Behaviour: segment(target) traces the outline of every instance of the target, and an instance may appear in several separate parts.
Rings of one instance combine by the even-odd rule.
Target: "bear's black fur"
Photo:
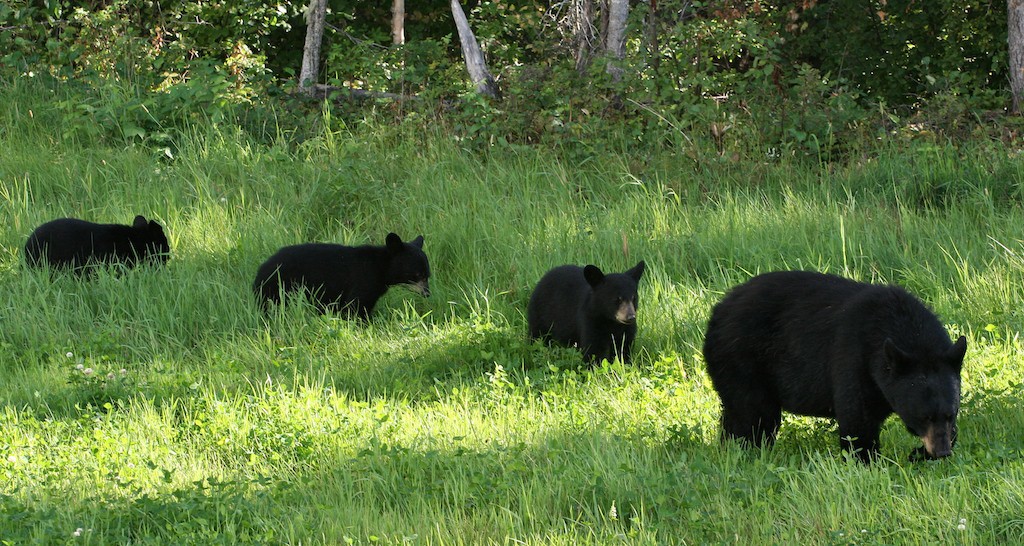
[[[24,249],[26,262],[30,266],[37,267],[48,266],[55,269],[70,269],[80,272],[93,265],[118,263],[131,267],[144,260],[160,264],[165,263],[169,256],[170,248],[162,227],[156,222],[138,215],[131,226],[118,224],[99,224],[73,218],[54,219],[39,226],[29,236]]]
[[[638,305],[638,284],[646,264],[642,261],[626,272],[605,275],[594,264],[584,267],[565,265],[550,270],[539,281],[530,298],[527,314],[530,339],[551,339],[568,346],[578,346],[588,364],[599,363],[605,359],[611,361],[617,354],[623,362],[630,362],[630,350],[636,334],[636,313]]]
[[[257,273],[253,288],[262,305],[268,302],[279,302],[281,293],[306,289],[321,311],[341,311],[368,319],[377,301],[392,285],[403,284],[425,297],[430,295],[428,282],[430,271],[427,257],[423,251],[423,235],[410,242],[403,242],[397,234],[388,233],[384,246],[369,245],[354,247],[322,243],[310,243],[283,247],[262,264]]]
[[[900,287],[865,284],[836,276],[804,271],[787,271],[762,274],[732,289],[712,310],[703,350],[709,376],[721,400],[723,434],[758,446],[775,441],[783,410],[796,414],[834,418],[838,423],[842,448],[853,451],[865,463],[878,454],[880,428],[885,419],[895,411],[909,431],[922,439],[924,446],[914,451],[932,459],[950,455],[956,439],[960,392],[960,372],[967,345],[964,336],[952,344],[944,327],[924,304]]]

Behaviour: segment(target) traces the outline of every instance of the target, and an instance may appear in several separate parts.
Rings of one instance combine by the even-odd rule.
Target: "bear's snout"
[[[633,324],[636,319],[636,308],[631,302],[624,302],[619,307],[616,313],[616,320],[623,324]]]
[[[408,283],[406,286],[414,292],[419,294],[424,297],[430,297],[430,292],[429,285],[427,280],[417,281],[419,282]]]
[[[925,432],[921,437],[926,452],[929,457],[935,459],[947,457],[952,454],[952,423],[930,423]]]

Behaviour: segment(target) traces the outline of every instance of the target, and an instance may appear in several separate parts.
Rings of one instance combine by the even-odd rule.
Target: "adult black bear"
[[[144,260],[160,264],[167,262],[170,250],[168,242],[161,226],[156,222],[138,215],[131,226],[118,224],[99,224],[73,218],[54,219],[39,226],[29,236],[24,249],[26,262],[29,266],[41,267],[45,265],[55,269],[70,269],[80,272],[93,265],[118,263],[131,267]]]
[[[612,360],[617,355],[625,362],[629,362],[631,347],[637,331],[636,316],[638,305],[638,284],[646,264],[642,261],[624,273],[605,274],[593,264],[585,267],[566,265],[549,270],[539,281],[530,298],[527,314],[530,339],[551,339],[568,346],[578,346],[587,364],[600,363],[603,359]]]
[[[935,459],[950,455],[956,440],[960,392],[960,372],[967,345],[964,336],[952,344],[944,327],[927,307],[901,287],[866,284],[831,275],[798,270],[762,274],[733,289],[712,309],[703,350],[709,375],[722,403],[723,434],[758,446],[775,441],[783,410],[796,414],[834,418],[838,422],[841,445],[866,462],[878,454],[880,426],[895,411],[911,433],[921,438],[924,445],[913,453]]]
[[[428,282],[430,271],[427,257],[423,251],[423,235],[410,242],[403,242],[397,234],[389,233],[386,237],[384,246],[369,245],[354,247],[323,243],[310,243],[283,247],[262,264],[257,273],[253,288],[262,305],[268,302],[279,302],[281,293],[306,289],[321,311],[341,311],[368,319],[378,299],[393,285],[402,284],[425,297],[430,295]]]

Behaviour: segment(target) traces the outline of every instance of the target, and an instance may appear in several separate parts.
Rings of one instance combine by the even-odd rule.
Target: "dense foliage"
[[[791,60],[807,63],[823,71],[847,78],[867,95],[894,104],[912,104],[923,98],[943,91],[977,98],[990,109],[1004,106],[1005,96],[998,95],[1006,86],[1008,71],[1006,36],[1007,2],[995,0],[937,0],[925,2],[913,0],[812,0],[799,3],[804,9],[793,8],[786,29],[792,36],[787,51]]]
[[[853,146],[900,130],[959,139],[985,129],[985,121],[1008,106],[1005,3],[996,1],[832,0],[664,0],[633,3],[622,80],[611,79],[596,44],[580,49],[580,20],[572,17],[581,0],[542,3],[466,2],[472,23],[504,93],[504,101],[485,102],[471,95],[446,1],[410,2],[404,46],[390,46],[390,3],[349,0],[331,0],[320,81],[334,85],[417,97],[411,100],[345,101],[340,115],[357,119],[373,111],[396,120],[441,121],[477,144],[598,142],[610,132],[625,133],[638,144],[678,146],[679,135],[712,143],[721,154],[779,153],[827,157],[848,154]],[[0,5],[0,70],[9,77],[31,75],[89,87],[115,109],[111,113],[90,102],[75,106],[83,116],[100,122],[81,124],[90,137],[152,140],[163,146],[181,122],[199,115],[217,121],[232,104],[265,103],[291,86],[300,61],[305,29],[302,3],[241,0],[236,2],[15,0]],[[600,1],[589,24],[600,26]]]

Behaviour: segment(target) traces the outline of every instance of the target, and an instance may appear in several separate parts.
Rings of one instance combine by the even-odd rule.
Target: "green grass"
[[[166,544],[257,543],[519,544],[765,544],[1018,543],[1024,540],[1024,401],[1021,394],[1024,281],[1023,166],[1013,151],[996,146],[913,146],[828,166],[768,158],[682,160],[671,155],[624,151],[569,161],[559,154],[520,147],[470,152],[448,136],[342,128],[325,116],[320,135],[300,143],[259,144],[229,126],[197,128],[181,138],[172,159],[145,147],[96,145],[62,134],[59,116],[15,86],[0,95],[0,328],[0,543]],[[718,402],[699,355],[708,311],[728,288],[758,272],[783,268],[816,269],[864,280],[902,284],[933,306],[954,334],[968,335],[960,442],[950,460],[910,464],[905,457],[917,443],[894,417],[882,431],[884,461],[866,468],[840,453],[832,422],[788,416],[774,449],[750,452],[718,441]],[[249,294],[256,267],[279,246],[310,240],[380,244],[390,230],[408,239],[423,233],[434,276],[430,300],[396,288],[381,299],[369,324],[318,315],[299,300],[263,317]],[[531,287],[547,268],[565,263],[595,263],[607,271],[620,271],[646,259],[634,364],[579,369],[577,352],[527,342],[524,311]],[[65,214],[105,222],[129,222],[136,213],[162,222],[174,254],[166,268],[102,273],[88,281],[24,270],[20,250],[33,226]]]

